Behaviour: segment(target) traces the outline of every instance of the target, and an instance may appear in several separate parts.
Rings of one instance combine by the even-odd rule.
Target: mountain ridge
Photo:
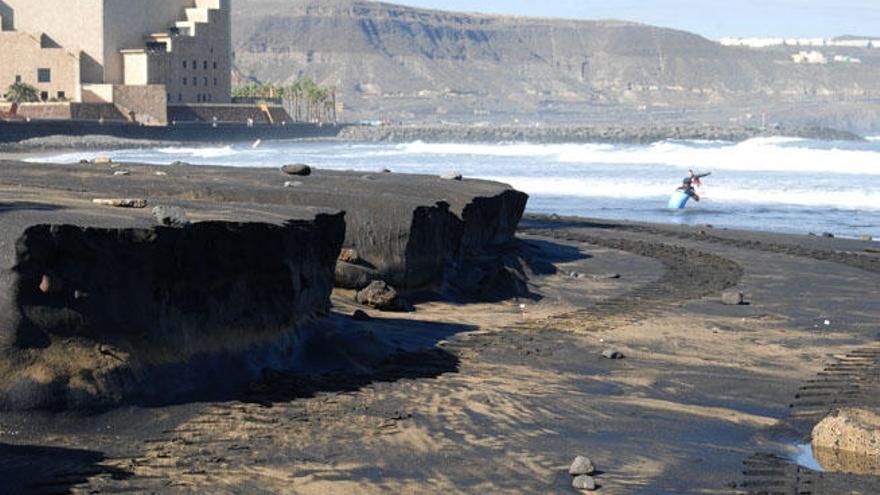
[[[281,85],[306,76],[338,88],[349,119],[382,118],[411,122],[459,121],[618,122],[666,119],[671,121],[755,123],[760,117],[812,125],[837,125],[850,129],[876,126],[880,93],[880,54],[857,52],[863,64],[815,66],[795,64],[785,50],[755,50],[724,46],[693,33],[619,20],[580,20],[450,12],[359,0],[236,0],[234,34],[237,67],[244,76]]]

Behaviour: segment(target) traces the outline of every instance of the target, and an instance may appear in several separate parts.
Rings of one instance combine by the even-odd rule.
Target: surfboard
[[[668,203],[667,208],[672,209],[683,209],[687,203],[690,198],[688,194],[683,191],[677,190],[671,196]]]

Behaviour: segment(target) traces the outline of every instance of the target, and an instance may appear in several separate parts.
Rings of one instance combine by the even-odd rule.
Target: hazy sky
[[[622,19],[681,29],[697,33],[713,39],[728,36],[830,37],[847,34],[880,36],[880,0],[482,0],[388,0],[395,3],[450,10],[507,13],[535,16],[545,16],[590,19]]]

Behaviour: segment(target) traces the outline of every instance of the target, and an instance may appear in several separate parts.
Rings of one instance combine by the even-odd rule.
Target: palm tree
[[[300,121],[301,112],[300,109],[300,104],[302,99],[303,93],[303,84],[301,81],[297,81],[289,87],[289,94],[292,99],[292,105],[293,115],[294,121]]]
[[[310,122],[314,121],[314,112],[318,98],[319,86],[310,78],[306,78],[303,82],[303,89],[306,101],[306,120]]]
[[[17,82],[9,86],[5,95],[5,99],[10,102],[15,103],[37,102],[40,101],[38,90],[34,87],[26,83],[21,82]]]

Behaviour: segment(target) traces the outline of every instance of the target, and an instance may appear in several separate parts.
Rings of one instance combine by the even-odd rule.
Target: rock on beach
[[[372,281],[368,286],[357,293],[356,300],[358,303],[366,305],[382,311],[400,311],[404,309],[398,293],[394,288],[382,280]]]
[[[569,469],[569,474],[576,476],[581,475],[589,475],[595,473],[595,468],[592,462],[588,457],[582,456],[577,456],[572,463]]]
[[[744,304],[744,296],[742,292],[733,290],[722,292],[721,300],[723,304],[727,305],[736,306]]]
[[[182,207],[160,205],[153,208],[151,212],[159,225],[174,227],[182,227],[191,223]]]
[[[597,487],[594,478],[591,476],[585,475],[581,475],[574,478],[572,482],[572,487],[578,490],[589,491],[594,491]]]
[[[312,174],[312,169],[309,165],[301,164],[293,164],[291,165],[284,165],[281,169],[284,173],[288,175],[301,176],[308,176]]]

